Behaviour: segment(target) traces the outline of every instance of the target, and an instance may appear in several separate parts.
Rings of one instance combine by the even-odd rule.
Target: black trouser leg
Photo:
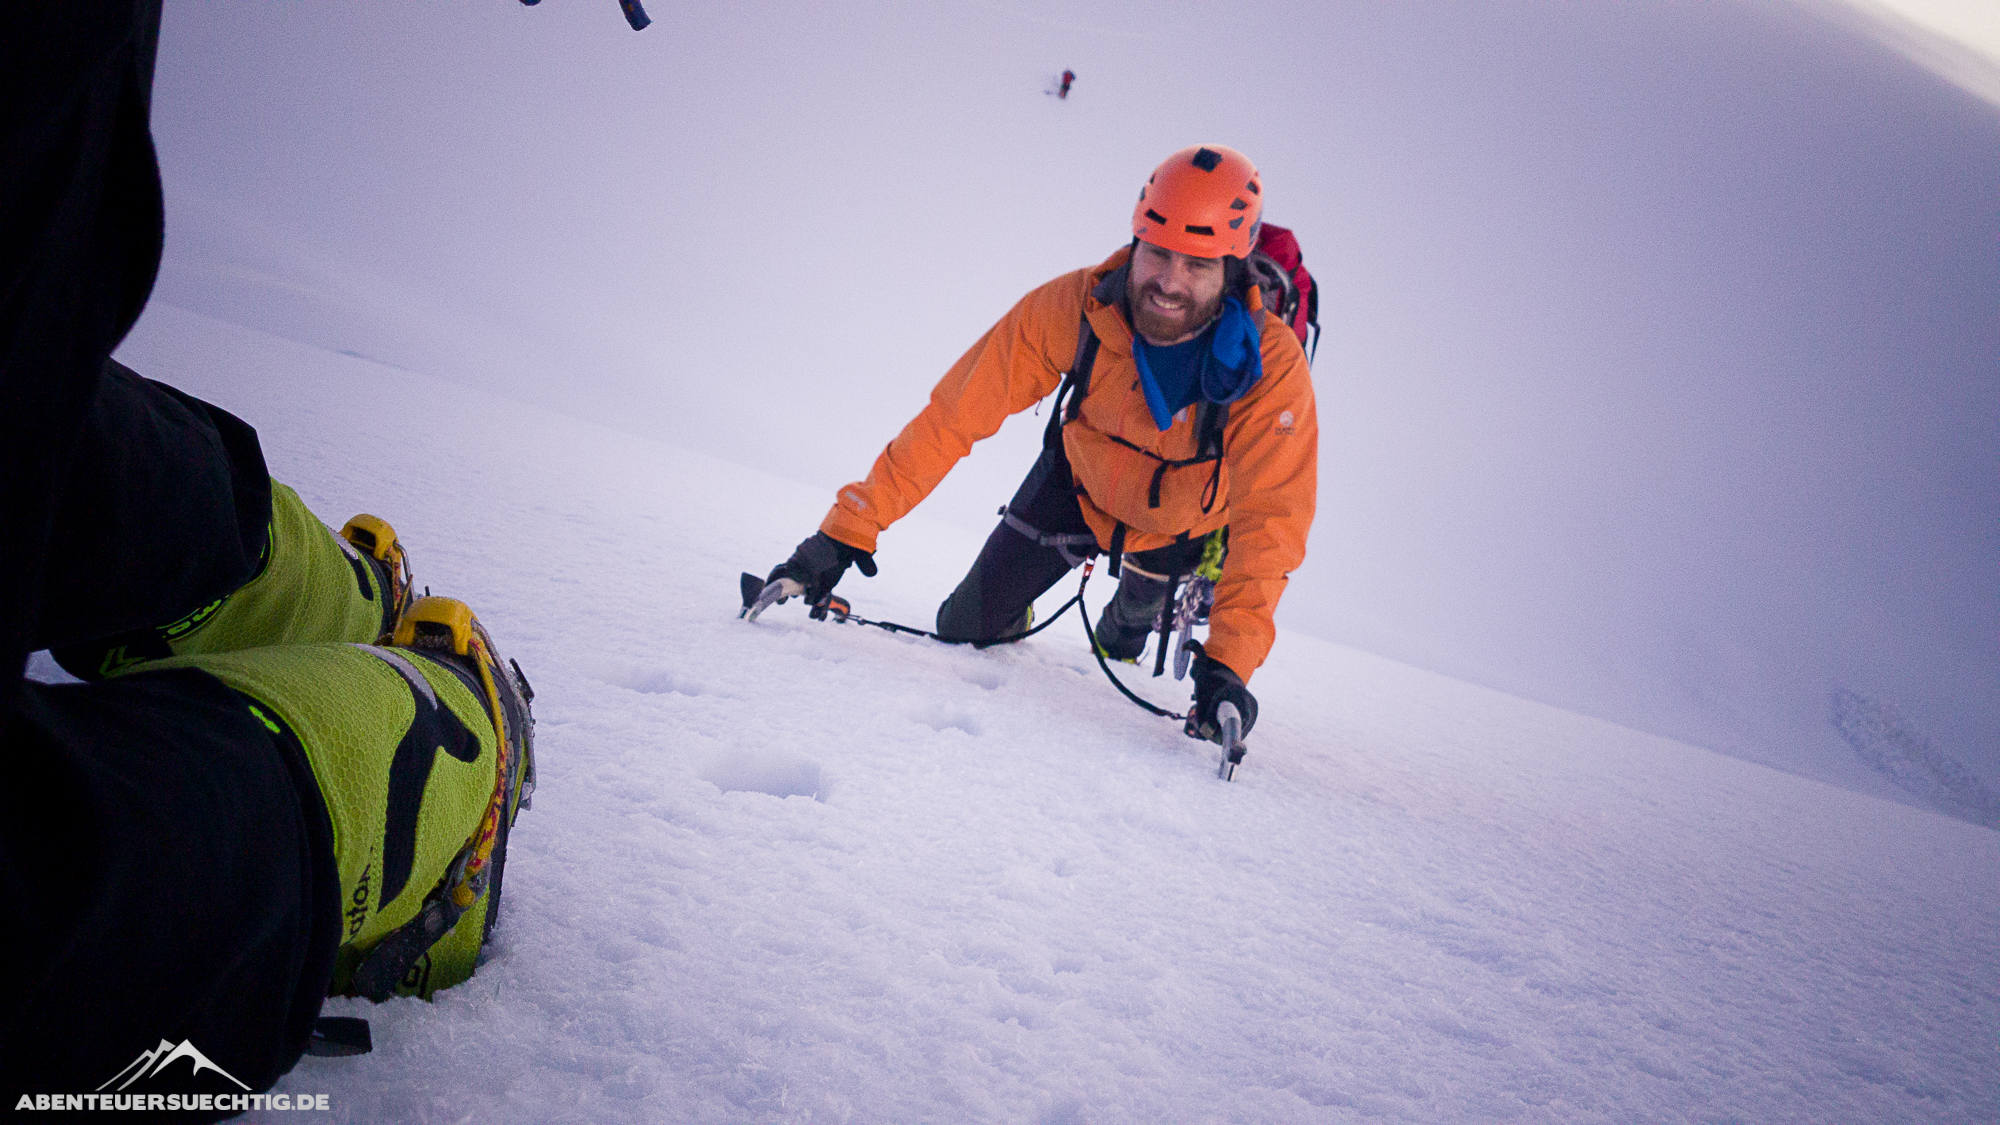
[[[1155,630],[1160,613],[1164,610],[1171,591],[1172,577],[1143,573],[1129,555],[1123,562],[1116,592],[1100,614],[1094,630],[1097,643],[1108,658],[1120,660],[1136,660],[1144,650],[1148,636]]]
[[[186,1041],[251,1088],[265,1089],[297,1059],[329,975],[338,907],[329,827],[302,755],[279,745],[215,679],[192,671],[145,673],[101,684],[48,687],[20,679],[29,651],[91,630],[158,624],[193,599],[219,596],[244,581],[243,511],[269,512],[253,495],[264,470],[245,434],[184,397],[145,389],[106,363],[143,306],[160,259],[163,208],[147,118],[159,14],[156,2],[67,1],[0,5],[0,696],[0,967],[0,1103],[12,1108],[22,1091],[92,1093],[161,1040]],[[90,422],[102,413],[138,445],[126,450]],[[180,1065],[149,1093],[181,1089]],[[132,413],[134,393],[156,409]],[[247,548],[253,568],[262,527]]]
[[[76,454],[61,504],[52,518],[51,557],[40,595],[40,625],[34,649],[77,645],[173,621],[238,589],[257,573],[271,520],[271,483],[254,429],[228,412],[109,361],[74,442]]]
[[[268,1088],[301,1055],[330,977],[339,927],[338,883],[329,822],[301,750],[259,724],[240,696],[203,672],[185,669],[142,673],[89,685],[24,684],[18,708],[0,718],[7,754],[0,801],[0,952],[9,983],[0,992],[0,1099],[11,1108],[22,1093],[90,1093],[117,1075],[143,1051],[185,1040],[253,1091]],[[237,1092],[237,1087],[179,1064],[142,1084],[146,1092]]]
[[[1011,516],[1047,536],[1071,536],[1068,548],[1041,542],[1005,519],[995,527],[967,574],[939,608],[936,631],[946,639],[988,642],[1011,638],[1024,630],[1033,601],[1056,583],[1082,559],[1099,553],[1078,505],[1071,470],[1059,445],[1045,448],[1006,509]]]
[[[158,268],[163,226],[159,179],[149,132],[148,107],[159,16],[157,4],[79,0],[57,4],[0,4],[0,255],[0,543],[0,700],[12,693],[39,629],[44,574],[63,564],[49,550],[75,455],[75,439],[109,355],[138,316]]]
[[[269,514],[269,483],[253,430],[222,411],[136,375],[107,358],[139,315],[159,265],[163,224],[160,182],[147,120],[160,11],[156,3],[77,0],[73,3],[0,5],[0,336],[0,667],[0,708],[13,693],[29,651],[170,621],[233,590],[254,575]]]
[[[1147,636],[1157,628],[1177,580],[1191,573],[1201,558],[1205,536],[1123,556],[1118,589],[1101,613],[1095,629],[1097,642],[1110,658],[1134,661],[1144,650]]]

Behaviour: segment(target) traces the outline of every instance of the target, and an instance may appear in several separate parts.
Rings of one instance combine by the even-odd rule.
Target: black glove
[[[788,560],[772,570],[766,580],[766,584],[788,577],[804,587],[804,598],[810,604],[817,604],[825,599],[850,565],[856,566],[864,576],[871,577],[877,575],[877,567],[870,552],[863,551],[834,539],[823,532],[817,532],[800,543]]]
[[[1194,651],[1192,671],[1194,684],[1193,707],[1188,716],[1184,731],[1191,737],[1220,742],[1221,729],[1216,717],[1217,708],[1224,702],[1235,704],[1242,718],[1242,734],[1247,736],[1256,721],[1258,710],[1257,702],[1238,675],[1225,664],[1207,655],[1198,642],[1190,642]]]

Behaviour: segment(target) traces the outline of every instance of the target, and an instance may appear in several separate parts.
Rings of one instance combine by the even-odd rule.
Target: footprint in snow
[[[631,690],[647,694],[675,694],[692,697],[706,694],[706,689],[701,683],[663,668],[636,672],[626,676],[620,681],[621,685]]]
[[[977,736],[982,733],[981,725],[976,719],[962,712],[940,708],[933,708],[913,716],[915,721],[936,731],[956,730],[968,735]]]
[[[769,752],[746,752],[712,760],[700,773],[701,777],[725,792],[754,792],[781,798],[801,796],[824,804],[831,786],[820,764],[807,759]]]
[[[963,676],[965,681],[988,691],[996,690],[1006,685],[1007,677],[1002,668],[990,666],[976,666],[964,671]]]

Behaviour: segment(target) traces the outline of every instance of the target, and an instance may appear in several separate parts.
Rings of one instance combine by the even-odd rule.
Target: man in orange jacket
[[[1097,623],[1099,643],[1111,657],[1136,658],[1177,577],[1192,572],[1210,535],[1227,530],[1228,557],[1215,587],[1208,642],[1196,656],[1189,734],[1215,739],[1217,706],[1234,702],[1250,729],[1257,707],[1245,685],[1275,641],[1273,614],[1290,572],[1302,562],[1315,507],[1318,430],[1307,361],[1296,335],[1265,309],[1245,262],[1255,245],[1262,204],[1260,176],[1247,157],[1214,144],[1184,149],[1161,163],[1143,188],[1133,216],[1133,241],[1100,264],[1063,275],[1027,294],[946,373],[923,410],[889,443],[864,480],[844,486],[821,526],[768,579],[796,581],[809,602],[822,602],[851,564],[873,577],[877,536],[927,496],[971,446],[1078,374],[1057,402],[1043,450],[964,579],[940,607],[937,632],[945,639],[992,643],[1013,639],[1027,627],[1033,600],[1085,559],[1107,551],[1120,573],[1120,588]]]

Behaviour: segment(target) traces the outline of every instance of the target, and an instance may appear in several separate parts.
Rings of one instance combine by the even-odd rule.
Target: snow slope
[[[331,522],[367,508],[397,523],[426,585],[470,600],[539,688],[541,791],[519,825],[495,959],[439,1003],[332,1004],[374,1020],[373,1056],[303,1062],[283,1088],[332,1094],[340,1120],[621,1122],[1991,1121],[2000,1103],[2000,834],[1991,832],[2000,782],[2000,390],[1999,115],[1813,5],[1239,4],[1227,22],[1175,1],[661,7],[648,33],[625,32],[609,0],[537,5],[168,5],[154,109],[170,216],[159,294],[121,358],[252,420],[276,472]],[[1162,154],[1199,139],[1248,150],[1324,287],[1322,514],[1256,688],[1265,714],[1237,783],[1217,783],[1206,750],[1112,693],[1068,622],[1016,648],[972,653],[774,610],[754,627],[735,619],[736,575],[782,558],[968,342],[1026,288],[1118,244],[1134,186]],[[884,542],[881,577],[843,587],[871,615],[922,624],[962,570],[1034,443],[1033,422],[1003,432]],[[1063,65],[1080,75],[1066,103],[1038,93]]]
[[[374,1022],[374,1054],[303,1062],[279,1089],[332,1095],[336,1120],[616,1122],[1976,1122],[2000,1105],[1999,833],[1441,677],[1316,639],[1289,638],[1255,682],[1266,711],[1236,783],[1217,782],[1206,749],[1116,696],[1067,625],[1011,648],[978,652],[807,619],[795,603],[747,625],[735,617],[737,571],[760,566],[825,505],[823,490],[428,376],[246,330],[155,301],[120,357],[255,421],[274,471],[331,522],[363,508],[390,517],[413,552],[419,583],[469,600],[538,689],[540,790],[516,829],[495,955],[472,981],[434,1002],[331,1003]],[[907,576],[963,567],[980,534],[918,513],[875,580],[847,584],[860,609],[921,623],[936,599]]]
[[[1517,0],[1448,5],[1243,0],[1227,13],[1175,0],[663,4],[648,32],[629,33],[610,0],[465,1],[419,5],[169,4],[154,108],[170,212],[162,298],[222,319],[470,384],[810,484],[821,498],[860,474],[954,358],[1023,291],[1121,244],[1136,186],[1162,156],[1196,140],[1233,143],[1261,165],[1273,220],[1295,227],[1323,289],[1321,509],[1308,556],[1281,609],[1281,646],[1311,635],[1804,775],[1987,822],[2000,782],[2000,254],[2000,110],[1904,60],[1828,3],[1564,4]],[[1025,467],[1033,423],[975,454],[926,505],[925,514],[978,534]],[[933,602],[956,580],[956,557],[934,573],[893,528],[882,552],[897,589]],[[1842,699],[1902,730],[1902,759],[1936,766],[1887,772]],[[745,541],[748,565],[766,566],[815,524],[817,504]],[[1066,102],[1041,92],[1065,65],[1080,76]]]

